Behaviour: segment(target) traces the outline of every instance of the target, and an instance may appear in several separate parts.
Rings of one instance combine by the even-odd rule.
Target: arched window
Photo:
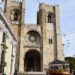
[[[54,21],[54,17],[53,13],[49,13],[48,16],[48,23],[53,23]]]
[[[14,14],[14,20],[16,20],[17,22],[19,15],[17,14],[19,13],[15,11]]]
[[[48,23],[51,23],[51,20],[52,18],[50,14],[48,16]]]
[[[17,9],[13,9],[11,13],[11,20],[14,21],[19,21],[20,19],[20,11]]]
[[[52,39],[49,39],[49,44],[52,44]]]

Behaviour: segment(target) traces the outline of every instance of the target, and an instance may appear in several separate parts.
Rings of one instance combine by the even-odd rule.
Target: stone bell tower
[[[20,33],[20,27],[23,23],[24,24],[25,10],[25,0],[5,0],[5,7],[4,11],[7,17],[10,21],[12,25],[12,29],[15,34],[15,35],[19,35]]]
[[[54,61],[55,60],[59,60],[63,61],[64,59],[63,52],[62,41],[61,37],[60,22],[60,14],[59,5],[54,5],[56,6],[51,5],[47,5],[43,3],[41,5],[40,3],[39,9],[37,21],[39,21],[37,23],[41,26],[42,38],[43,53],[43,68],[46,68],[46,65],[50,62]]]
[[[16,57],[16,62],[15,60],[16,64],[15,68],[18,69],[19,61],[19,55],[20,51],[19,53],[20,49],[20,43],[21,33],[21,29],[23,25],[24,27],[24,22],[25,18],[24,20],[25,14],[25,0],[5,0],[5,6],[4,11],[7,18],[11,24],[11,26],[9,27],[11,27],[13,32],[15,35],[17,39],[17,44]]]

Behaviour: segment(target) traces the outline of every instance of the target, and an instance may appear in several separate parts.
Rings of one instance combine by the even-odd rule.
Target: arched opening
[[[31,50],[27,52],[24,59],[24,67],[25,71],[41,71],[41,57],[39,52],[35,50]]]
[[[18,18],[18,12],[15,12],[14,15],[14,20],[16,20],[17,22]]]
[[[11,12],[11,20],[14,21],[19,21],[20,20],[20,16],[21,14],[19,10],[17,9],[13,9]]]
[[[50,13],[48,16],[48,23],[51,23],[52,18]]]
[[[54,14],[52,13],[48,13],[48,23],[53,23],[54,21]]]

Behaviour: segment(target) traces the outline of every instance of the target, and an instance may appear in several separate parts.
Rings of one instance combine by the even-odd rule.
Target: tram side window
[[[65,65],[63,65],[63,69],[65,69]]]
[[[54,66],[54,69],[58,69],[58,66]]]
[[[49,67],[52,69],[53,69],[53,66]]]
[[[66,68],[69,68],[69,65],[66,65]]]

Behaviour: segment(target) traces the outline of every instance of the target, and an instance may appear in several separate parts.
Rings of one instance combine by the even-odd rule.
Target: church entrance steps
[[[26,72],[22,73],[18,73],[17,75],[46,75],[46,73],[42,72]]]

